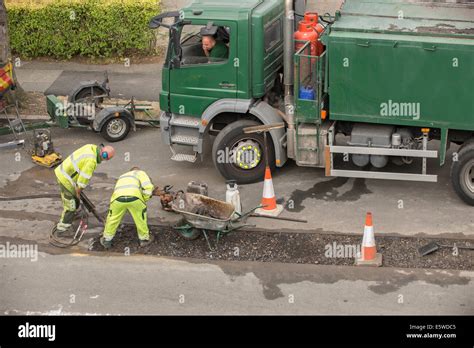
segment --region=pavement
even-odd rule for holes
[[[70,62],[64,62],[22,61],[20,67],[16,67],[16,71],[17,77],[21,85],[26,91],[43,93],[46,95],[52,94],[57,95],[67,95],[82,81],[96,80],[102,82],[104,78],[104,72],[108,71],[110,82],[111,94],[112,98],[127,99],[134,97],[138,100],[147,101],[158,101],[161,88],[161,69],[162,63],[136,64],[132,59],[126,64],[108,64],[104,65],[98,64],[85,64]]]
[[[37,263],[22,259],[0,259],[0,270],[3,280],[0,284],[0,315],[165,315],[171,314],[198,315],[278,314],[287,315],[393,314],[408,315],[430,314],[435,315],[460,314],[472,314],[474,286],[472,282],[474,272],[383,269],[368,270],[352,267],[233,262],[210,263],[199,260],[178,260],[140,256],[51,255],[40,253]]]

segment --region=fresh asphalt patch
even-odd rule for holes
[[[360,248],[362,236],[350,235],[283,232],[235,231],[220,238],[216,247],[216,232],[208,232],[210,246],[203,236],[196,240],[186,240],[173,229],[153,227],[151,231],[155,237],[154,243],[144,248],[139,248],[135,227],[125,226],[116,235],[113,246],[109,251],[117,253],[124,253],[213,260],[240,261],[248,261],[349,266],[354,265],[354,256]],[[408,237],[376,236],[377,250],[383,254],[383,267],[438,269],[473,270],[473,251],[451,248],[443,248],[432,254],[423,257],[419,255],[418,248],[434,240],[441,244],[464,246],[473,244],[473,240],[465,239],[439,239]],[[90,244],[90,250],[97,251],[105,251],[97,237]]]

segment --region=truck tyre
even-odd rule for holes
[[[258,182],[263,180],[265,175],[264,142],[264,138],[262,134],[244,134],[243,129],[247,127],[262,125],[256,121],[248,120],[239,120],[228,125],[218,134],[213,144],[212,155],[214,165],[223,177],[228,180],[235,180],[239,184],[248,184]],[[275,167],[275,157],[274,144],[269,133],[267,136],[269,161],[272,171]]]
[[[102,136],[109,142],[117,142],[122,140],[126,138],[131,129],[131,125],[130,120],[125,117],[121,116],[122,117],[113,117],[107,120],[103,126],[101,130]]]
[[[453,161],[451,169],[451,178],[453,185],[455,191],[461,199],[469,205],[474,206],[474,141],[467,142],[458,150],[457,159]]]

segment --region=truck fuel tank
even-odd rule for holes
[[[395,131],[395,127],[388,125],[364,124],[355,124],[352,130],[350,140],[347,145],[361,147],[371,147],[392,148],[392,136]],[[351,156],[354,164],[360,167],[364,167],[370,163],[377,168],[384,168],[388,163],[388,156],[374,155],[355,154]]]

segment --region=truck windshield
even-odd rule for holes
[[[200,40],[200,33],[199,26],[189,25],[187,25],[183,27],[181,34],[181,43],[185,45],[186,41],[192,37],[198,37]]]

